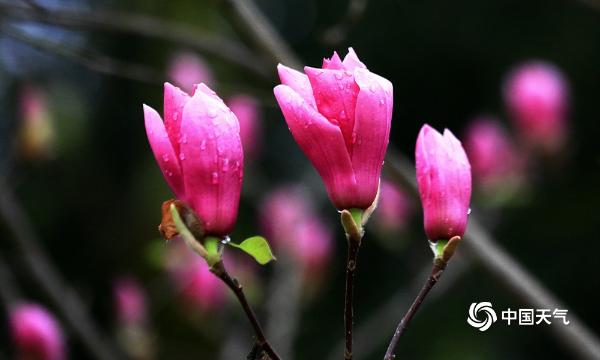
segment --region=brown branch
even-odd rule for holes
[[[436,260],[432,268],[430,275],[418,294],[408,311],[399,323],[390,342],[383,360],[393,360],[395,357],[394,353],[400,338],[406,330],[410,322],[417,312],[428,294],[433,287],[439,280],[443,273],[446,267],[446,262]]]
[[[229,287],[235,295],[243,309],[245,314],[251,325],[256,336],[256,342],[265,353],[269,356],[271,360],[281,360],[269,343],[255,314],[247,300],[242,287],[237,280],[230,276],[225,267],[223,261],[220,261],[211,267],[211,271]]]
[[[80,340],[94,358],[102,360],[112,360],[122,358],[120,354],[94,324],[81,300],[77,295],[65,282],[50,260],[45,254],[34,231],[31,223],[24,210],[20,206],[16,197],[4,178],[0,177],[0,217],[6,225],[12,236],[7,236],[6,239],[10,239],[19,251],[32,278],[40,289],[44,292],[60,314],[65,323]]]
[[[0,17],[11,20],[24,20],[74,29],[123,33],[157,39],[177,44],[236,65],[264,78],[271,78],[274,73],[265,67],[262,60],[256,57],[252,52],[242,45],[234,41],[213,35],[207,35],[192,27],[169,22],[143,15],[96,9],[92,11],[41,9],[14,3],[0,3]]]

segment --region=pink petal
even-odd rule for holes
[[[364,69],[355,69],[354,77],[360,89],[356,103],[352,163],[357,181],[360,185],[360,203],[365,208],[371,205],[375,198],[378,189],[382,166],[389,140],[393,103],[393,86],[389,81]]]
[[[181,130],[182,135],[187,137],[187,141],[182,141],[180,158],[186,187],[191,205],[203,221],[208,233],[219,236],[228,234],[234,226],[237,215],[243,175],[243,152],[239,132],[239,125],[237,119],[216,95],[209,95],[204,91],[197,91],[184,108]]]
[[[167,82],[164,85],[164,118],[165,127],[174,150],[176,154],[179,154],[180,142],[180,130],[183,107],[190,98],[188,94],[184,92],[180,89]]]
[[[324,182],[331,200],[338,209],[353,207],[353,201],[356,197],[357,185],[348,153],[340,129],[329,122],[311,106],[306,103],[291,87],[284,85],[275,86],[274,92],[287,123],[293,136],[300,147],[318,171]]]
[[[305,67],[305,72],[310,81],[317,107],[320,113],[334,125],[339,126],[342,132],[349,154],[352,154],[353,142],[353,134],[356,102],[359,88],[355,81],[352,73],[341,70],[331,70]]]
[[[345,57],[343,61],[343,65],[346,70],[354,71],[356,68],[360,68],[367,69],[366,65],[363,64],[359,59],[352,47],[348,48],[348,53]]]
[[[179,161],[167,134],[164,123],[157,112],[147,105],[143,105],[146,133],[155,158],[162,172],[165,179],[171,188],[177,198],[185,200],[185,191]]]
[[[306,102],[316,108],[315,100],[313,96],[313,92],[308,77],[304,74],[281,64],[277,66],[279,76],[282,84],[290,87],[303,98],[305,102]]]
[[[343,70],[344,66],[337,52],[334,52],[333,57],[332,55],[331,59],[324,58],[322,67],[323,69],[338,70]]]

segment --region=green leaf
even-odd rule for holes
[[[237,244],[230,242],[227,244],[233,247],[237,248],[245,252],[253,257],[259,264],[264,265],[268,263],[273,260],[276,260],[267,241],[264,237],[258,236],[248,238],[241,243]]]

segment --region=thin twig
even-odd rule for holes
[[[251,325],[256,336],[256,341],[263,351],[269,356],[271,360],[280,360],[280,358],[271,346],[265,336],[261,326],[244,293],[242,287],[237,280],[230,276],[225,267],[223,261],[220,261],[211,267],[211,271],[229,287],[235,295],[243,309]]]
[[[301,64],[298,58],[256,5],[253,0],[221,0],[227,4],[228,8],[235,17],[248,32],[254,43],[264,51],[269,57],[274,59],[278,62],[282,63],[294,68],[300,68]]]
[[[0,177],[0,217],[13,235],[5,238],[12,240],[24,260],[29,272],[39,288],[46,294],[63,319],[65,323],[80,340],[94,358],[102,360],[122,359],[120,354],[94,324],[87,312],[83,303],[76,293],[69,288],[41,247],[32,225],[24,210],[20,206],[16,197],[4,178]]]
[[[537,279],[515,260],[497,242],[485,229],[480,223],[476,215],[471,214],[467,232],[461,246],[467,249],[483,266],[517,294],[527,303],[539,308],[550,309],[569,309]],[[570,325],[566,326],[554,323],[549,327],[559,340],[563,342],[572,352],[585,359],[600,359],[600,341],[594,333],[573,313],[569,312]],[[386,163],[389,171],[402,180],[406,188],[416,196],[417,192],[414,168],[406,158],[398,153],[395,149],[389,148]]]
[[[80,48],[77,49],[68,47],[63,44],[53,42],[46,39],[42,39],[31,36],[13,26],[3,25],[0,29],[0,31],[16,40],[27,44],[36,49],[50,53],[72,61],[92,70],[103,74],[112,75],[151,84],[162,84],[165,78],[159,75],[159,71],[140,65],[116,60],[92,50]]]
[[[396,329],[385,354],[384,360],[393,360],[395,356],[394,353],[400,338],[406,330],[410,322],[417,312],[428,294],[433,287],[439,280],[443,273],[446,267],[446,263],[437,259],[434,262],[430,275],[407,312],[398,324]]]
[[[145,15],[94,9],[94,11],[72,10],[39,9],[20,4],[0,2],[0,17],[13,20],[24,20],[75,29],[124,33],[171,42],[219,59],[246,69],[257,75],[267,79],[273,77],[273,72],[266,68],[261,60],[245,47],[237,42],[213,35],[207,35],[192,27],[165,21]]]

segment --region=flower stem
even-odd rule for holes
[[[345,328],[345,345],[344,358],[347,360],[351,360],[353,357],[352,349],[353,341],[353,292],[355,272],[357,263],[358,252],[360,247],[360,239],[354,239],[350,236],[348,239],[348,251],[347,256],[346,277],[345,300],[344,312]]]
[[[235,295],[243,309],[254,331],[256,338],[256,344],[268,355],[271,360],[280,360],[280,358],[271,346],[265,336],[261,326],[257,319],[255,314],[247,300],[242,287],[237,280],[231,277],[227,271],[222,260],[211,266],[211,271],[231,289]]]
[[[433,287],[439,280],[446,266],[446,262],[440,258],[435,258],[432,270],[426,282],[418,294],[408,311],[401,320],[398,325],[387,349],[384,360],[393,360],[395,357],[394,352],[400,338],[406,330],[411,320],[419,309],[425,298]]]

